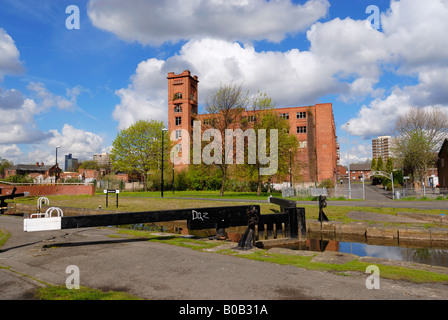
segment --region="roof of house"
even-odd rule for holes
[[[38,166],[34,164],[18,164],[11,167],[6,168],[6,170],[26,171],[41,172],[45,172],[49,170],[55,166],[56,165],[40,165]]]
[[[362,163],[360,164],[351,164],[350,167],[350,171],[371,171],[371,164],[369,163]]]

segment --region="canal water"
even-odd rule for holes
[[[439,248],[424,247],[416,248],[395,246],[373,245],[364,243],[348,242],[339,242],[339,252],[350,253],[360,256],[365,256],[383,258],[395,260],[427,264],[433,266],[439,266],[448,267],[448,248],[443,249]]]
[[[342,239],[339,241],[332,239],[323,239],[317,235],[313,235],[304,242],[287,247],[296,250],[306,250],[318,252],[331,251],[353,254],[362,257],[366,256],[380,258],[426,264],[433,266],[437,266],[448,267],[448,245],[436,247],[430,245],[430,243],[414,242],[408,242],[401,245],[395,241],[389,241],[379,240],[377,241],[371,240],[367,243],[360,241],[353,241]]]
[[[361,239],[347,239],[341,238],[337,240],[333,239],[325,239],[319,234],[310,234],[305,242],[288,245],[287,248],[295,250],[305,250],[318,252],[329,251],[334,251],[344,253],[350,253],[362,257],[366,256],[419,263],[436,266],[448,267],[448,246],[435,247],[428,243],[408,242],[404,244],[400,244],[395,241],[386,241],[382,240],[365,242]],[[174,223],[147,224],[129,225],[128,228],[141,230],[179,233],[200,238],[213,236],[216,230],[201,230],[193,231],[187,229],[185,223],[174,222]],[[227,228],[228,235],[235,234],[242,234],[247,229],[244,227]]]

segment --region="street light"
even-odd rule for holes
[[[57,156],[58,152],[58,148],[60,148],[60,146],[57,146],[56,149],[56,166],[55,171],[56,169],[55,174],[55,185],[57,182],[57,178],[58,172],[57,168],[58,164]]]
[[[348,171],[348,185],[349,191],[348,189],[349,195],[349,199],[351,199],[351,181],[350,168],[349,151],[349,135],[348,131],[349,126],[349,122],[348,121],[346,126],[347,138],[347,153]]]
[[[167,128],[163,128],[162,131],[162,151],[161,168],[161,196],[163,199],[164,183],[163,177],[164,161],[164,132],[169,130],[165,129]]]

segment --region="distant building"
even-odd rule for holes
[[[338,148],[332,103],[323,103],[309,106],[277,108],[273,109],[282,118],[287,120],[290,126],[289,133],[296,136],[299,142],[297,157],[293,161],[302,165],[302,174],[304,182],[320,182],[328,179],[335,182],[338,158]],[[205,124],[210,121],[210,114],[198,114],[198,77],[191,75],[190,71],[186,70],[180,74],[168,73],[168,132],[175,132],[176,147],[180,157],[182,152],[182,139],[190,139],[196,120]],[[258,112],[243,111],[241,115],[241,121],[253,122],[258,117]],[[174,165],[179,169],[187,168],[187,164]],[[190,136],[182,136],[182,132],[187,132]],[[237,123],[233,129],[237,129]]]
[[[385,163],[389,157],[392,157],[392,150],[395,139],[390,136],[379,136],[378,138],[374,139],[372,139],[372,153],[373,157],[377,160],[381,157]]]
[[[371,164],[369,163],[362,163],[360,164],[351,164],[350,167],[350,175],[352,180],[362,180],[363,175],[365,179],[370,179],[371,175]]]
[[[20,164],[9,167],[5,169],[5,178],[15,175],[21,175],[25,176],[27,175],[34,179],[38,183],[43,183],[50,182],[50,180],[54,179],[55,175],[59,176],[62,170],[57,165],[44,165],[44,163],[39,164],[37,161],[35,165],[25,164]]]
[[[78,159],[72,157],[72,154],[67,154],[69,155],[65,155],[65,171],[69,172],[73,172],[75,169],[78,163]]]
[[[101,153],[103,154],[94,155],[93,157],[93,161],[94,161],[98,164],[99,168],[109,168],[110,166],[110,155],[107,153]]]
[[[366,181],[367,180],[371,178],[371,167],[370,163],[363,163],[359,164],[350,164],[350,176],[352,181],[355,180],[360,180],[361,182],[363,175]],[[348,170],[346,166],[338,166],[337,175],[338,173],[338,180],[339,182],[342,178],[345,179],[348,177]]]

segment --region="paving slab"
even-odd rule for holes
[[[356,220],[360,220],[378,222],[385,222],[406,223],[426,223],[427,221],[412,218],[387,214],[359,211],[352,211],[347,213],[347,217]]]

